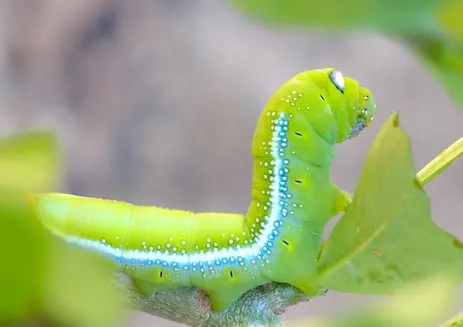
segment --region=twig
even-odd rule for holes
[[[197,288],[182,288],[157,292],[149,297],[142,296],[134,287],[131,278],[121,272],[115,278],[115,285],[123,290],[128,295],[127,302],[128,307],[191,326],[284,326],[284,314],[287,307],[311,299],[296,288],[286,284],[270,283],[251,290],[242,295],[239,299],[222,313],[218,313],[211,310],[207,295]],[[323,291],[319,295],[323,295],[327,292]]]
[[[417,179],[422,186],[423,186],[429,182],[442,172],[445,169],[455,160],[463,154],[463,137],[462,137],[447,148],[443,151],[430,162],[422,169],[417,173]]]

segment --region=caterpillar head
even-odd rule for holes
[[[338,126],[332,126],[337,130],[334,134],[322,133],[328,142],[341,142],[356,136],[366,127],[370,124],[374,116],[376,106],[370,90],[362,86],[355,80],[345,76],[338,70],[334,68],[326,68],[304,72],[298,75],[290,84],[305,83],[305,89],[303,92],[314,94],[312,106],[321,108],[330,115],[334,116],[335,120],[333,123]],[[322,131],[325,123],[319,122],[316,127]],[[317,98],[319,93],[321,101]],[[315,88],[311,87],[313,84]]]
[[[354,124],[351,128],[351,131],[348,138],[356,137],[365,127],[369,126],[374,117],[375,113],[376,105],[374,100],[371,94],[370,90],[363,87],[359,87],[358,96],[358,103],[354,103],[353,105],[355,109],[355,120]]]
[[[340,71],[336,69],[327,69],[327,73],[330,81],[338,91],[344,95],[347,113],[349,117],[348,122],[348,131],[347,135],[342,135],[346,133],[340,133],[340,141],[357,136],[365,127],[369,126],[374,117],[375,113],[376,105],[370,90],[359,85],[357,81],[348,77],[344,77]]]

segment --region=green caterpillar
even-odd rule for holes
[[[151,294],[155,291],[183,287],[197,287],[208,293],[213,311],[222,311],[248,290],[269,282],[288,283],[313,296],[318,290],[316,263],[317,253],[321,245],[323,229],[328,220],[343,210],[349,201],[345,193],[331,183],[330,167],[334,154],[334,145],[358,134],[373,118],[375,110],[374,101],[369,90],[360,86],[355,80],[345,77],[336,69],[328,68],[303,72],[284,83],[269,100],[258,122],[252,146],[254,169],[252,184],[252,200],[246,215],[222,213],[195,213],[149,206],[136,206],[128,203],[56,193],[33,195],[31,203],[41,222],[52,232],[73,244],[96,251],[113,259],[119,264],[120,269],[132,278],[141,294]]]

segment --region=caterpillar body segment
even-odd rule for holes
[[[132,278],[139,291],[147,296],[156,291],[182,287],[198,287],[207,292],[215,310],[223,310],[247,290],[271,281],[260,275],[257,265],[244,266],[244,259],[237,250],[241,247],[250,252],[250,234],[246,229],[244,215],[221,213],[196,213],[180,210],[173,210],[150,206],[137,206],[129,203],[103,199],[89,198],[67,194],[53,193],[32,195],[30,199],[38,218],[51,232],[73,244],[98,252],[114,260],[119,264],[120,270]],[[218,287],[227,280],[226,287]],[[217,288],[221,292],[214,292]]]
[[[310,295],[315,295],[320,287],[316,267],[317,254],[321,246],[323,229],[327,222],[338,213],[344,211],[350,201],[349,195],[331,182],[330,169],[334,154],[334,145],[358,134],[371,122],[375,111],[374,101],[369,90],[359,85],[355,80],[345,77],[336,69],[328,68],[300,73],[283,84],[269,100],[258,121],[252,145],[252,154],[254,158],[251,202],[245,215],[225,213],[199,213],[148,206],[138,206],[122,202],[88,198],[64,194],[37,194],[31,203],[42,223],[53,233],[76,245],[98,252],[115,260],[123,272],[130,276],[141,293],[149,295],[158,290],[186,287],[197,287],[208,293],[213,310],[223,311],[249,289],[272,281],[291,284]]]

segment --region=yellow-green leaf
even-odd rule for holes
[[[5,189],[23,192],[31,192],[46,191],[51,189],[56,186],[60,176],[59,165],[59,155],[56,138],[52,132],[37,131],[35,132],[29,132],[0,139],[0,188]]]
[[[60,326],[93,327],[115,326],[123,316],[123,296],[111,283],[115,275],[115,265],[103,258],[99,255],[65,245],[57,241],[49,255],[50,264],[47,270],[47,277],[44,285],[43,308],[46,316]]]
[[[0,256],[2,260],[2,267],[0,271],[0,324],[6,324],[13,321],[24,319],[38,303],[41,282],[43,277],[44,241],[40,226],[28,209],[24,200],[27,192],[45,190],[59,179],[56,175],[58,154],[53,134],[45,132],[31,132],[8,137],[0,140]]]
[[[31,311],[34,306],[39,295],[40,285],[43,269],[42,263],[43,255],[43,244],[38,228],[28,211],[24,206],[22,199],[9,193],[2,191],[0,195],[2,199],[0,206],[0,255],[2,262],[0,272],[0,325],[4,326],[11,322],[25,318]]]
[[[445,1],[440,1],[433,14],[435,18],[439,23],[443,31],[445,31],[447,35],[455,40],[463,41],[463,22],[461,18],[463,10],[463,2],[460,0],[443,0]]]

